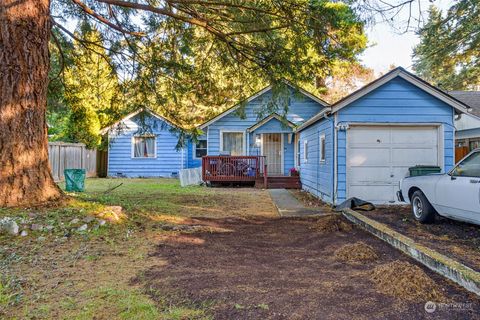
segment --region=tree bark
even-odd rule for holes
[[[49,64],[49,54],[48,47],[51,29],[50,10],[50,0],[0,0],[0,166],[0,206],[26,206],[35,205],[48,201],[58,199],[62,193],[53,180],[48,159],[48,149],[46,115],[46,108]]]

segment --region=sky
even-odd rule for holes
[[[380,73],[385,73],[390,69],[390,65],[401,66],[411,71],[412,57],[411,57],[414,47],[419,41],[418,37],[412,32],[401,34],[396,33],[389,25],[378,25],[367,30],[370,46],[361,57],[363,64],[373,69],[377,75]]]
[[[419,43],[419,38],[414,32],[400,33],[387,23],[378,23],[367,28],[367,33],[370,45],[361,57],[364,65],[373,69],[377,75],[386,72],[390,69],[390,65],[401,66],[412,72],[412,55],[414,46]],[[451,0],[436,0],[432,3],[444,11],[450,7],[455,2]],[[428,3],[424,3],[424,8],[428,9]],[[426,10],[422,13],[426,16]]]

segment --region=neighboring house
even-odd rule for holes
[[[454,117],[468,111],[465,104],[403,69],[397,68],[327,108],[297,128],[296,132],[300,134],[300,175],[303,188],[327,202],[337,204],[350,197],[356,197],[379,204],[395,203],[399,180],[408,175],[408,168],[417,165],[431,165],[440,166],[443,172],[450,170],[454,164]]]
[[[186,162],[183,149],[179,150],[176,149],[178,138],[174,131],[178,128],[171,122],[148,109],[142,109],[132,113],[113,125],[102,130],[103,133],[108,133],[109,142],[107,171],[109,177],[176,177],[180,169],[185,168]]]
[[[480,147],[480,91],[452,91],[448,93],[471,108],[470,113],[461,115],[455,122],[456,132],[456,147],[467,147],[467,152]]]
[[[272,100],[272,86],[267,87],[241,103],[236,105],[200,126],[204,133],[196,143],[190,142],[182,149],[175,149],[178,139],[175,129],[175,125],[148,109],[143,109],[129,115],[115,124],[103,130],[109,136],[108,169],[108,176],[145,177],[167,177],[176,176],[180,169],[201,167],[201,157],[208,155],[266,155],[269,175],[288,175],[290,169],[297,165],[298,157],[298,147],[294,128],[309,119],[327,106],[326,102],[301,89],[297,90],[289,84],[288,110],[283,118],[277,113],[272,113],[262,119],[257,118],[260,111]]]

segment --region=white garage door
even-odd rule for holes
[[[408,168],[417,165],[439,165],[438,127],[416,126],[412,127],[402,126],[352,126],[347,132],[347,197],[357,197],[378,204],[395,203],[399,180],[408,175]]]

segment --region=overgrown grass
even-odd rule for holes
[[[94,201],[106,205],[118,205],[123,207],[128,211],[160,212],[166,214],[177,214],[182,212],[182,197],[189,196],[194,196],[198,198],[212,194],[211,190],[200,186],[181,187],[177,179],[86,179],[86,192],[76,194],[77,198],[87,201]]]
[[[157,236],[164,231],[163,224],[188,224],[191,217],[222,217],[236,215],[262,214],[268,216],[275,214],[269,198],[265,198],[259,191],[208,188],[196,186],[182,188],[177,179],[87,179],[85,193],[67,193],[67,198],[61,202],[44,206],[28,208],[0,208],[0,218],[6,216],[14,218],[22,229],[29,231],[25,237],[0,234],[0,271],[4,276],[0,283],[0,320],[5,315],[13,319],[161,319],[210,319],[208,312],[209,306],[195,305],[183,300],[155,301],[162,298],[161,291],[151,295],[128,282],[153,264],[160,262],[148,255],[155,249]],[[125,219],[99,227],[99,219],[106,219],[104,215],[109,206],[122,206]],[[29,229],[33,223],[48,226],[50,230],[34,231]],[[77,227],[93,217],[86,232],[79,232]],[[100,288],[92,289],[92,278]],[[79,220],[75,226],[73,220]]]

